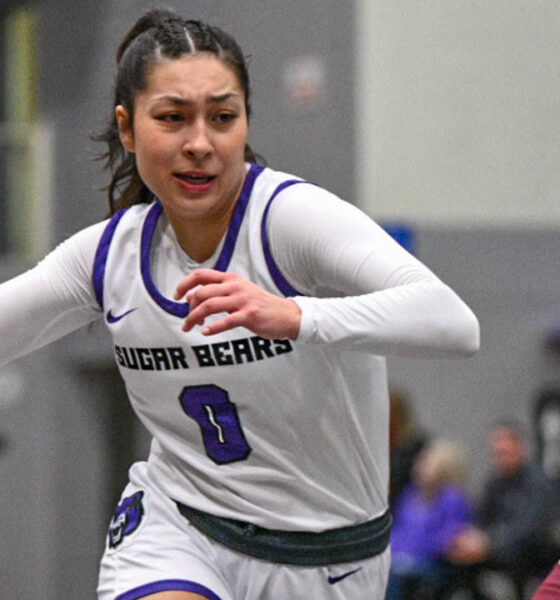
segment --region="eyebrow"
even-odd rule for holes
[[[166,95],[156,99],[159,101],[165,101],[173,103],[181,106],[185,106],[192,105],[193,101],[187,99],[180,96],[170,95]],[[208,98],[207,102],[213,104],[218,104],[223,102],[233,97],[238,98],[239,94],[231,92],[215,96],[212,96]]]

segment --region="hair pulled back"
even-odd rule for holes
[[[231,36],[220,29],[196,20],[186,20],[170,10],[152,10],[140,17],[124,38],[117,51],[117,69],[112,117],[104,132],[93,139],[107,143],[107,151],[98,158],[105,161],[105,168],[111,172],[111,181],[107,188],[110,210],[110,214],[134,204],[147,203],[154,200],[154,195],[141,179],[136,166],[135,156],[124,148],[120,140],[115,108],[120,104],[128,110],[132,121],[134,113],[134,100],[137,93],[146,89],[149,73],[155,61],[162,58],[175,59],[187,54],[209,52],[233,69],[245,94],[245,105],[248,118],[250,114],[250,90],[249,77],[245,59],[239,46]],[[248,144],[245,149],[245,161],[255,161],[256,157]]]

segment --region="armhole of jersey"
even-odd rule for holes
[[[268,202],[264,212],[261,224],[261,239],[266,263],[270,274],[278,288],[284,296],[289,297],[293,296],[304,295],[291,285],[284,276],[280,270],[273,256],[270,246],[270,241],[266,229],[266,225],[269,211],[273,201],[281,191],[295,184],[309,184],[304,180],[287,180],[279,185],[275,190]]]
[[[113,215],[106,227],[100,239],[96,252],[93,267],[92,278],[95,296],[102,311],[104,307],[103,302],[104,280],[107,259],[110,247],[117,225],[127,209],[122,209]]]

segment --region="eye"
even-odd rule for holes
[[[165,122],[171,123],[175,123],[183,121],[184,119],[183,115],[179,113],[165,113],[167,114],[160,115],[156,117],[156,119]]]
[[[236,119],[238,115],[233,113],[225,112],[223,113],[219,113],[214,117],[214,121],[215,121],[220,124],[228,124],[235,120]]]

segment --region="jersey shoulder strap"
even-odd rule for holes
[[[92,273],[92,278],[95,295],[97,301],[102,310],[104,309],[103,299],[105,272],[106,264],[109,251],[115,232],[120,221],[128,208],[125,208],[114,214],[109,221],[100,239],[95,256]]]
[[[261,223],[261,239],[265,260],[270,274],[279,290],[287,297],[298,296],[304,295],[291,285],[285,277],[278,266],[271,251],[270,242],[267,232],[267,220],[270,208],[274,200],[281,192],[287,188],[297,184],[309,184],[309,182],[299,179],[294,179],[290,180],[286,180],[276,187],[268,202],[264,211]]]

